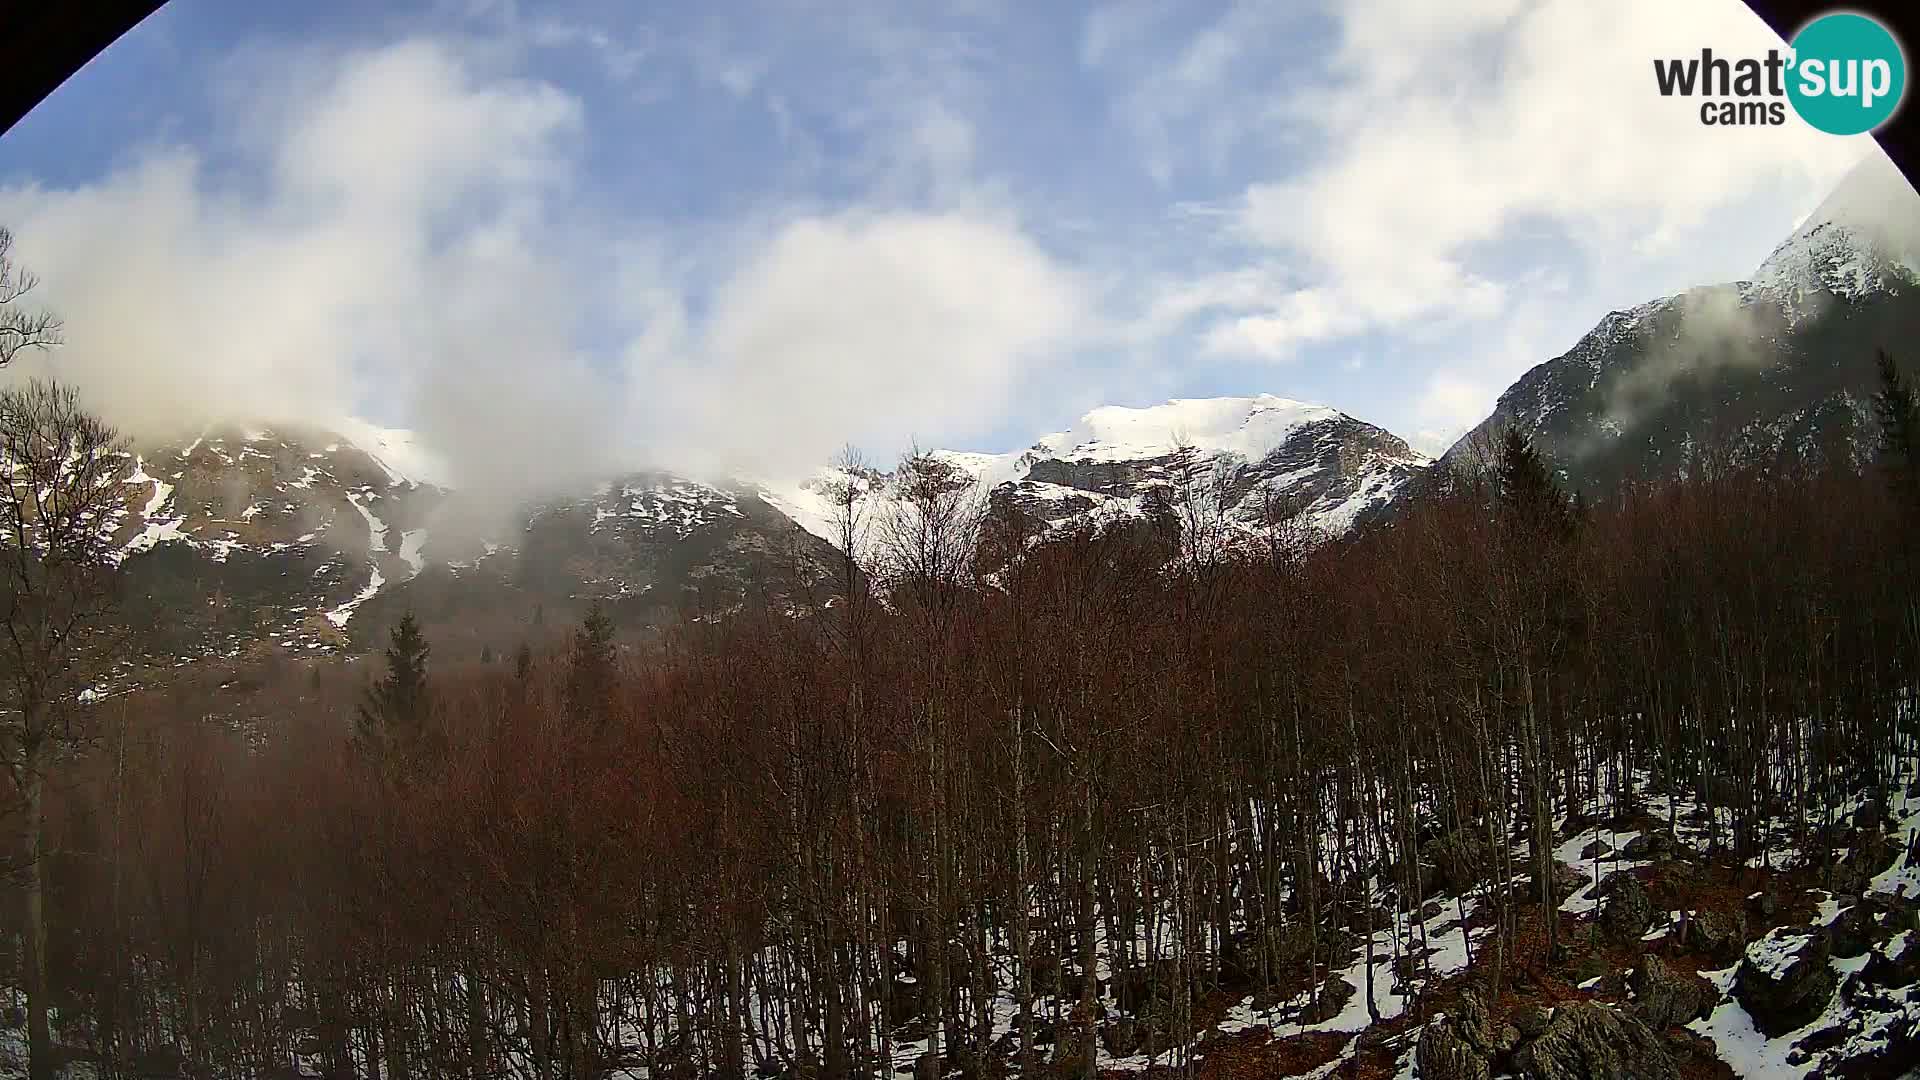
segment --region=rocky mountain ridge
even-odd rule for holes
[[[377,629],[410,608],[424,619],[499,637],[550,608],[558,615],[602,598],[628,624],[645,624],[690,611],[720,613],[757,601],[793,612],[825,601],[835,560],[830,506],[819,478],[801,485],[696,480],[661,470],[634,470],[583,492],[537,500],[511,516],[478,519],[461,492],[432,481],[436,464],[407,433],[349,421],[325,427],[217,425],[181,441],[149,440],[133,447],[123,508],[111,526],[138,621],[155,626],[157,651],[167,655],[229,653],[264,640],[301,652],[356,651],[377,642]],[[1010,500],[1051,530],[1141,514],[1178,484],[1199,483],[1229,520],[1251,527],[1281,501],[1327,532],[1339,532],[1386,504],[1428,461],[1387,432],[1325,407],[1265,395],[1095,409],[1072,428],[1010,454],[935,452],[978,482],[982,496]]]
[[[1143,408],[1109,406],[1087,412],[1073,428],[1045,436],[1024,450],[1002,454],[931,452],[975,480],[987,498],[1006,501],[1054,535],[1081,526],[1146,515],[1154,504],[1198,498],[1233,527],[1257,530],[1278,515],[1297,519],[1325,534],[1339,534],[1386,506],[1430,461],[1396,436],[1332,408],[1265,395],[1175,400]],[[848,480],[844,470],[829,467],[798,486],[770,492],[773,503],[816,535],[835,539],[831,491]]]
[[[731,491],[658,472],[633,472],[574,496],[542,500],[507,521],[477,518],[460,493],[407,475],[406,434],[343,423],[354,435],[316,428],[215,426],[180,444],[136,444],[129,464],[124,505],[111,525],[135,624],[150,627],[156,653],[187,656],[229,653],[265,641],[303,652],[356,650],[377,641],[377,629],[411,608],[425,620],[507,633],[550,609],[568,613],[602,597],[628,622],[644,622],[690,605],[727,609],[755,592],[785,603],[823,575],[829,551],[749,492]]]
[[[1448,468],[1482,455],[1493,433],[1513,424],[1531,435],[1571,488],[1601,496],[1624,483],[1683,475],[1709,454],[1769,465],[1816,459],[1861,462],[1874,444],[1870,412],[1876,349],[1899,350],[1920,335],[1920,198],[1882,154],[1872,153],[1746,280],[1697,288],[1610,313],[1565,353],[1529,370],[1501,395],[1493,414],[1441,456]]]

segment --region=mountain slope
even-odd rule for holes
[[[823,577],[830,550],[755,497],[656,473],[634,473],[581,496],[552,499],[507,521],[478,517],[460,494],[408,475],[432,463],[401,433],[348,422],[352,436],[321,429],[216,427],[186,441],[136,445],[113,541],[126,574],[125,603],[135,624],[149,629],[148,651],[174,657],[229,653],[264,640],[305,652],[366,647],[404,610],[415,609],[424,620],[511,646],[536,612],[572,613],[594,597],[608,598],[626,623],[645,623],[690,605],[726,611],[754,597],[785,604]]]
[[[409,609],[443,635],[511,647],[545,612],[571,619],[592,597],[607,601],[624,624],[645,626],[681,612],[723,613],[754,602],[794,612],[826,601],[835,560],[828,504],[820,482],[784,488],[729,482],[704,483],[658,470],[613,477],[592,491],[549,498],[507,517],[478,517],[473,500],[426,480],[442,470],[407,434],[350,421],[324,428],[223,426],[187,439],[137,445],[113,539],[126,572],[128,607],[137,624],[152,628],[148,651],[166,657],[226,654],[266,641],[304,652],[364,649]],[[1231,521],[1251,527],[1263,520],[1270,502],[1296,508],[1314,525],[1335,533],[1385,504],[1427,461],[1394,436],[1330,408],[1265,396],[1174,401],[1144,409],[1096,408],[1075,426],[1010,455],[938,451],[996,498],[1012,502],[1051,529],[1146,512],[1150,502],[1189,482]]]
[[[1152,501],[1190,487],[1231,522],[1250,527],[1266,520],[1270,506],[1298,513],[1307,524],[1337,534],[1388,503],[1429,461],[1397,437],[1331,408],[1268,395],[1175,400],[1145,408],[1110,406],[1089,411],[1070,429],[1042,437],[1026,450],[1003,454],[933,452],[975,478],[994,499],[1005,500],[1055,532],[1114,517],[1142,516]],[[845,477],[829,468],[798,488],[769,490],[768,500],[818,536],[836,541],[827,491]]]
[[[1442,456],[1446,465],[1463,464],[1482,452],[1492,434],[1512,423],[1528,432],[1576,490],[1601,495],[1624,482],[1682,474],[1709,451],[1764,464],[1811,458],[1860,460],[1871,445],[1869,401],[1874,385],[1875,349],[1899,350],[1920,337],[1920,198],[1880,153],[1873,153],[1744,281],[1700,288],[1610,314],[1566,353],[1531,369],[1502,394],[1492,415]]]

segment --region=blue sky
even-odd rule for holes
[[[472,2],[298,5],[172,0],[0,139],[0,213],[69,325],[56,365],[130,429],[209,412],[322,419],[345,411],[411,427],[477,477],[649,459],[769,473],[809,467],[849,440],[884,458],[908,443],[1010,450],[1100,404],[1267,392],[1332,404],[1434,450],[1483,416],[1512,377],[1563,350],[1611,309],[1748,272],[1869,146],[1802,127],[1713,132],[1652,88],[1651,57],[1778,44],[1738,0],[1552,0],[1034,3],[766,3]]]

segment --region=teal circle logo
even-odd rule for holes
[[[1898,41],[1883,25],[1868,16],[1848,12],[1825,15],[1802,27],[1791,43],[1794,54],[1786,92],[1794,109],[1812,127],[1834,135],[1854,135],[1871,131],[1891,117],[1899,105],[1905,91],[1906,61]]]

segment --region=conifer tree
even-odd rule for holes
[[[390,633],[390,643],[384,654],[389,672],[370,688],[358,714],[357,732],[361,745],[370,753],[383,757],[412,754],[423,745],[430,701],[427,679],[427,659],[430,649],[413,614],[408,611]]]
[[[575,634],[569,657],[569,673],[567,687],[567,710],[569,718],[578,723],[586,720],[605,704],[606,694],[612,684],[615,664],[614,627],[601,602],[596,598]]]
[[[1568,500],[1556,484],[1544,459],[1530,439],[1516,427],[1509,427],[1503,437],[1496,470],[1497,497],[1504,516],[1508,522],[1531,534],[1550,536],[1560,532],[1570,520]]]
[[[1907,383],[1893,357],[1882,349],[1876,356],[1880,387],[1873,399],[1875,416],[1879,428],[1877,449],[1880,462],[1888,471],[1897,489],[1909,498],[1920,501],[1920,401],[1913,387]]]

